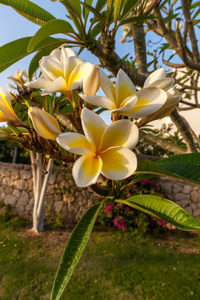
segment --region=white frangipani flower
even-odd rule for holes
[[[84,76],[88,71],[92,64],[85,62],[81,59],[77,57],[77,53],[73,49],[61,47],[61,50],[57,49],[53,50],[50,55],[42,58],[39,63],[42,74],[39,79],[33,81],[25,84],[27,87],[44,89],[40,95],[47,95],[54,92],[60,92],[64,93],[72,90],[78,88],[82,84]]]
[[[120,69],[117,75],[115,86],[113,84],[110,80],[102,70],[100,70],[101,76],[101,87],[105,93],[106,97],[98,96],[93,96],[84,94],[80,94],[80,97],[85,101],[96,106],[98,106],[109,109],[111,113],[115,113],[119,115],[124,115],[129,116],[135,118],[140,118],[150,114],[158,110],[165,102],[167,98],[166,92],[160,88],[154,87],[150,87],[136,92],[134,85],[130,79],[124,71]]]
[[[131,175],[136,170],[137,164],[137,160],[135,154],[129,149],[133,149],[137,142],[139,134],[137,126],[129,120],[120,120],[115,122],[108,126],[104,122],[101,117],[84,107],[81,114],[82,127],[85,135],[69,132],[60,134],[57,139],[59,145],[68,151],[76,154],[81,155],[75,163],[73,167],[72,173],[76,183],[80,187],[85,187],[94,184],[97,180],[101,172],[106,177],[113,180],[121,180]]]
[[[166,91],[167,96],[167,100],[160,109],[153,113],[145,117],[140,121],[138,125],[139,127],[150,122],[154,120],[160,119],[165,117],[171,113],[181,99],[181,96],[179,91],[175,88],[174,84],[174,80],[175,79],[166,77],[166,73],[164,69],[165,68],[162,68],[157,70],[150,74],[150,75],[146,80],[144,84],[144,88],[154,87],[158,87]]]
[[[56,140],[57,136],[61,133],[61,130],[59,125],[56,119],[50,114],[38,108],[34,107],[30,107],[28,111],[28,114],[32,122],[34,128],[39,135],[46,139],[55,140]]]
[[[12,107],[11,100],[13,100],[13,96],[9,93],[5,91],[1,86],[0,88],[0,122],[5,122],[14,121],[18,123],[22,123],[20,119],[17,116],[14,111]]]

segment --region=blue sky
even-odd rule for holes
[[[20,38],[34,35],[40,27],[37,25],[29,21],[20,15],[14,10],[8,6],[0,4],[0,46]],[[24,69],[28,70],[29,64],[33,56],[30,55],[25,58],[19,61],[1,73],[0,74],[0,86],[7,90],[6,83],[10,81],[6,77],[15,73],[17,69]],[[49,0],[31,0],[36,4],[42,7],[58,18],[66,19],[66,11],[64,7],[61,3],[57,2],[54,3]],[[120,28],[118,35],[117,34],[116,51],[121,58],[129,52],[129,51],[133,51],[133,47],[132,42],[124,45],[119,42],[119,41],[122,36],[122,31]],[[200,113],[200,109],[193,110],[189,113],[184,112],[183,114],[186,118],[190,113],[192,117],[187,121],[192,122],[192,126],[195,131],[199,134],[200,130],[199,124],[197,127],[196,121]],[[81,55],[83,59],[92,63],[98,63],[98,59],[92,55],[89,51],[85,50]],[[153,42],[157,42],[161,39],[158,37],[152,37],[150,36]]]

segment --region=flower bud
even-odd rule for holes
[[[30,107],[28,113],[29,116],[33,124],[33,126],[37,133],[42,137],[46,139],[55,140],[56,140],[57,136],[61,133],[60,127],[57,121],[53,116],[46,112],[40,109],[34,107]]]
[[[21,122],[17,116],[16,115],[12,107],[11,102],[11,101],[13,98],[10,93],[6,92],[1,86],[0,88],[0,122],[6,122],[10,121]]]
[[[100,70],[98,65],[92,65],[91,67],[84,77],[83,84],[83,93],[87,95],[95,95],[98,90],[100,87],[101,81]]]
[[[0,139],[1,141],[6,140],[8,140],[10,136],[10,134],[6,131],[0,129]]]

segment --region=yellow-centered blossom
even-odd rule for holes
[[[42,74],[38,79],[31,82],[24,84],[28,87],[35,88],[44,89],[40,95],[46,95],[55,92],[60,92],[64,93],[70,91],[79,87],[83,82],[84,75],[86,74],[91,66],[91,63],[85,62],[81,59],[77,57],[77,53],[73,49],[61,47],[61,49],[56,49],[51,52],[49,56],[46,56],[41,59],[39,63]]]
[[[82,156],[74,163],[72,174],[78,187],[85,187],[94,184],[97,180],[101,172],[106,178],[114,180],[121,180],[131,175],[136,170],[137,164],[137,160],[135,154],[129,149],[133,149],[138,140],[138,127],[129,120],[120,120],[115,122],[108,126],[104,122],[101,117],[84,107],[81,114],[81,119],[83,130],[85,135],[69,132],[60,134],[57,139],[58,144],[68,151]]]
[[[57,136],[61,133],[60,127],[57,121],[53,116],[46,112],[40,109],[34,107],[30,107],[28,111],[28,114],[32,122],[34,128],[39,135],[45,139],[56,140]]]
[[[13,100],[13,98],[10,93],[6,92],[1,86],[0,89],[0,122],[5,122],[14,121],[20,123],[21,123],[20,119],[17,117],[12,107],[11,100]]]
[[[153,87],[158,87],[166,91],[167,96],[167,100],[161,108],[155,112],[143,118],[140,121],[138,125],[139,127],[148,123],[154,120],[160,119],[165,117],[171,113],[181,99],[180,92],[175,88],[174,83],[174,79],[172,78],[166,77],[166,73],[164,69],[164,67],[153,72],[146,80],[144,84],[144,88]]]
[[[167,95],[165,91],[157,87],[150,87],[136,92],[134,85],[130,79],[124,71],[120,69],[117,75],[115,86],[102,70],[100,70],[101,78],[101,87],[107,97],[88,95],[84,94],[80,94],[80,97],[85,101],[96,106],[107,108],[112,113],[129,116],[135,118],[140,118],[148,115],[156,111],[163,106],[167,98]]]

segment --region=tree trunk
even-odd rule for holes
[[[34,197],[33,220],[33,224],[32,231],[38,233],[44,230],[44,215],[43,211],[46,192],[48,185],[51,173],[54,160],[55,159],[49,159],[48,162],[46,170],[42,181],[42,155],[39,153],[35,153],[31,151],[30,152],[31,163],[33,175],[33,185]]]

